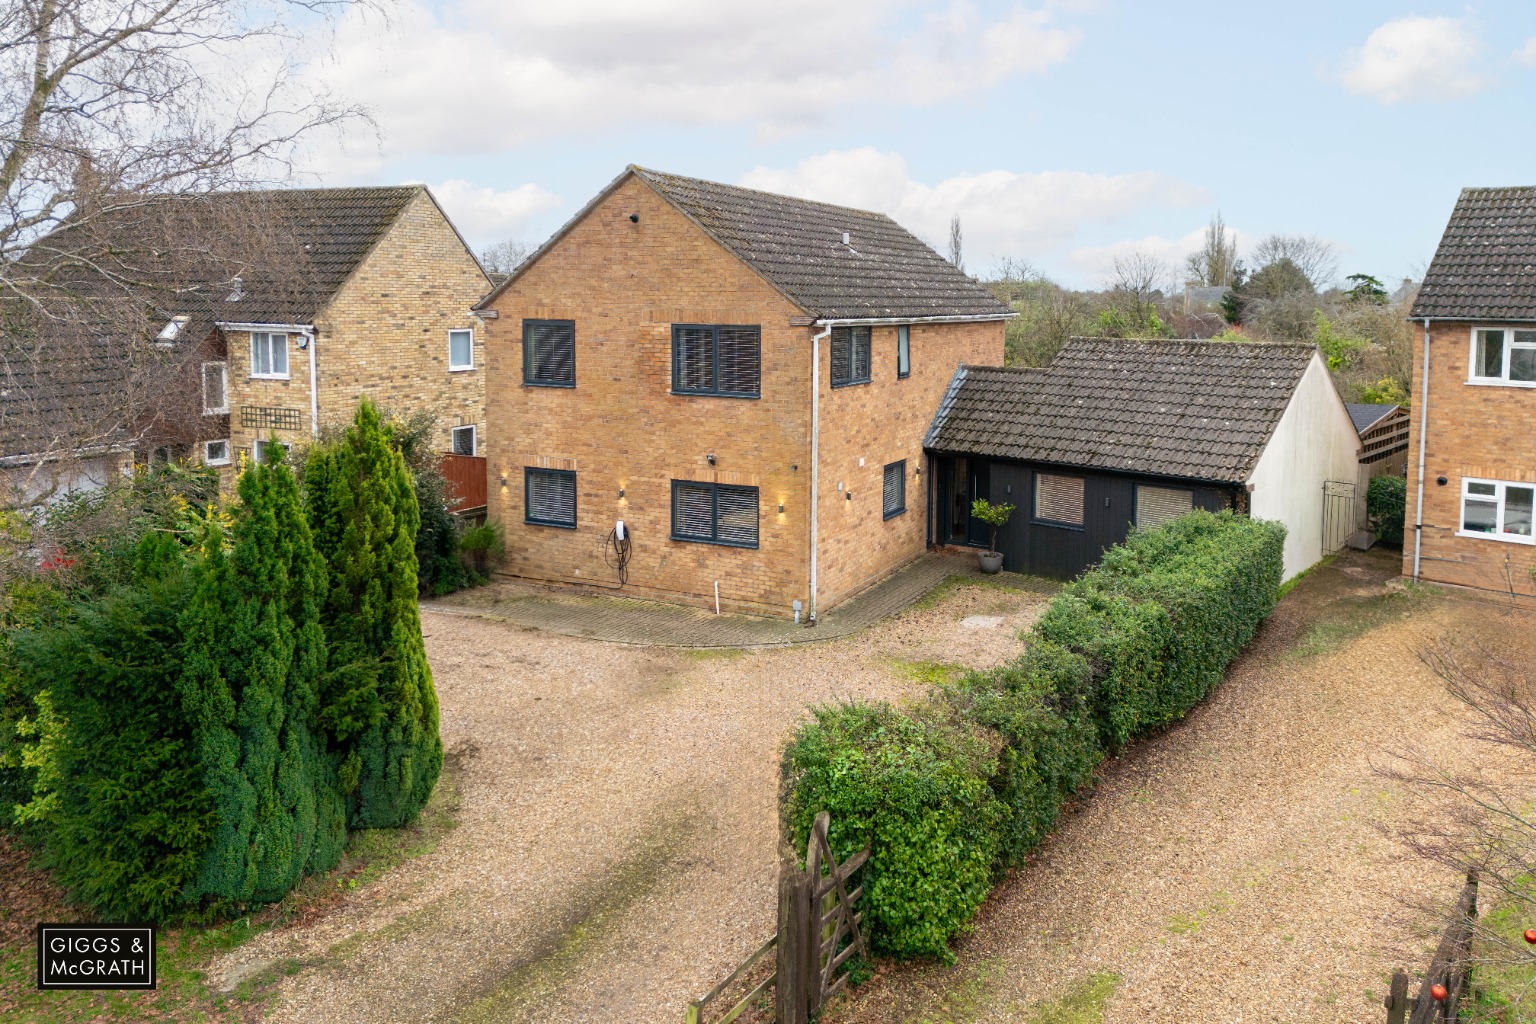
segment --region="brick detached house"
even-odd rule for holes
[[[1343,544],[1356,525],[1344,501],[1335,523],[1324,491],[1332,484],[1353,488],[1359,464],[1360,438],[1323,362],[1312,345],[1074,338],[1045,369],[963,366],[957,371],[924,443],[933,460],[935,542],[982,547],[990,542],[990,527],[970,517],[971,502],[979,497],[1017,509],[997,538],[1007,569],[1064,578],[1078,575],[1136,528],[1147,529],[1192,509],[1233,510],[1285,524],[1284,575],[1291,578]]]
[[[603,587],[699,605],[776,615],[824,612],[924,552],[927,534],[922,438],[958,364],[1001,361],[1007,308],[887,216],[666,174],[630,166],[476,308],[486,333],[489,514],[505,525],[509,572],[518,576]],[[621,573],[616,521],[627,528],[628,560]]]
[[[1523,594],[1533,594],[1531,570],[1536,563],[1533,508],[1536,503],[1536,395],[1536,187],[1463,189],[1410,314],[1422,327],[1423,343],[1415,357],[1408,455],[1408,503],[1403,572],[1413,578]]]
[[[234,467],[242,455],[260,455],[273,436],[286,445],[312,440],[326,423],[349,420],[364,395],[394,413],[433,412],[438,420],[437,450],[477,455],[484,424],[484,349],[468,309],[490,289],[490,280],[425,186],[231,192],[163,199],[98,218],[91,229],[106,238],[121,237],[124,249],[147,261],[165,233],[175,234],[183,248],[227,225],[250,250],[221,258],[215,280],[160,285],[153,294],[164,324],[154,344],[185,367],[185,387],[169,387],[155,409],[160,421],[135,430],[142,457],[186,457],[217,467]]]

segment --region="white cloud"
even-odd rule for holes
[[[1362,48],[1348,52],[1341,80],[1347,90],[1390,104],[1413,100],[1455,99],[1474,94],[1486,86],[1486,80],[1472,66],[1481,51],[1481,44],[1462,18],[1410,16],[1390,20],[1371,33]]]
[[[929,185],[912,179],[902,156],[868,147],[813,156],[788,169],[755,168],[740,183],[750,187],[884,212],[943,252],[952,215],[961,216],[967,267],[980,271],[1002,257],[1022,258],[1041,266],[1087,226],[1114,222],[1148,209],[1204,203],[1208,198],[1203,189],[1153,171],[1115,175],[1070,171],[1023,173],[1001,170],[957,175]]]
[[[526,184],[514,189],[503,191],[476,185],[460,179],[452,179],[432,186],[432,191],[454,224],[472,245],[479,246],[526,235],[531,222],[541,214],[560,205],[561,198],[534,184]]]
[[[1514,59],[1525,66],[1536,66],[1536,37],[1532,37],[1525,42],[1522,47],[1514,53]]]
[[[1183,282],[1185,262],[1188,255],[1200,249],[1204,241],[1205,228],[1198,228],[1183,237],[1171,239],[1158,235],[1120,241],[1102,246],[1087,246],[1075,248],[1068,254],[1066,262],[1084,278],[1098,284],[1108,279],[1112,273],[1115,259],[1137,253],[1149,254],[1162,261],[1168,267],[1169,279],[1165,285],[1179,285]]]
[[[840,104],[869,99],[923,103],[983,89],[1016,75],[1037,74],[1066,59],[1080,37],[1075,29],[1058,25],[1054,11],[1013,4],[997,15],[985,15],[969,0],[778,0],[770,4],[721,3],[714,0],[516,0],[403,0],[387,27],[359,6],[343,17],[332,56],[310,68],[315,81],[371,108],[382,127],[382,160],[404,153],[490,153],[542,138],[587,133],[639,121],[750,126],[769,134],[817,123]]]

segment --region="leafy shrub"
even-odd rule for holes
[[[910,714],[883,703],[857,703],[818,708],[813,721],[799,728],[781,763],[787,800],[783,809],[786,830],[798,850],[804,850],[815,816],[824,809],[831,813],[829,844],[840,861],[868,845],[873,850],[862,875],[867,926],[875,949],[899,956],[948,956],[947,940],[965,926],[990,889],[1007,811],[992,791],[991,780],[998,770],[996,734],[945,718],[937,707],[922,708]]]
[[[499,521],[488,521],[466,528],[458,537],[458,547],[470,563],[469,568],[478,576],[483,578],[505,558],[505,546],[503,530]]]
[[[876,948],[900,956],[947,955],[947,940],[966,927],[998,870],[1018,865],[1054,824],[1067,798],[1088,780],[1105,752],[1181,717],[1213,688],[1276,602],[1282,570],[1284,527],[1226,513],[1193,512],[1145,533],[1135,534],[1055,598],[1013,663],[939,686],[925,703],[907,712],[880,703],[824,707],[797,732],[783,759],[783,809],[787,833],[803,845],[816,812],[830,811],[833,851],[843,858],[869,844],[865,883],[870,894],[869,933]]]
[[[1376,476],[1370,479],[1367,490],[1367,514],[1381,541],[1386,544],[1401,547],[1404,541],[1406,500],[1406,480],[1403,476]]]

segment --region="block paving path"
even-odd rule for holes
[[[649,646],[696,648],[740,648],[776,646],[831,640],[852,635],[912,605],[951,577],[995,581],[1002,586],[1043,596],[1053,595],[1059,584],[1015,573],[984,574],[970,555],[931,554],[921,557],[823,615],[818,626],[795,625],[791,620],[735,614],[716,615],[704,610],[638,599],[592,596],[531,585],[521,581],[501,581],[422,605],[431,611],[474,616],[570,636]]]

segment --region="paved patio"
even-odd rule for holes
[[[817,626],[796,625],[789,620],[730,614],[716,615],[704,610],[645,600],[583,595],[519,583],[499,583],[421,604],[426,612],[474,616],[572,636],[637,645],[694,648],[737,648],[782,646],[828,640],[851,635],[913,604],[952,577],[982,581],[995,585],[1047,595],[1059,589],[1059,583],[1015,573],[982,574],[973,556],[927,554],[823,615]]]

